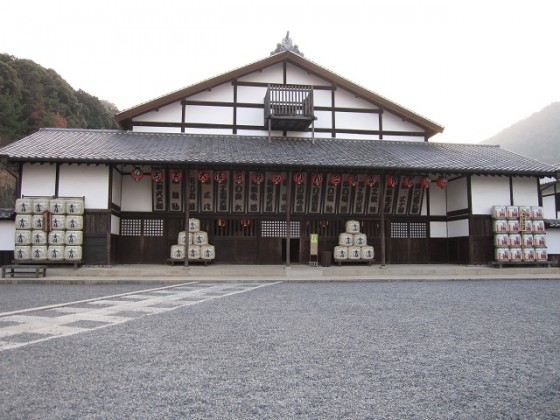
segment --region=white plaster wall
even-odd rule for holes
[[[395,115],[389,112],[385,111],[382,116],[383,130],[392,131],[409,131],[420,132],[425,130],[407,121],[403,121],[401,117]],[[424,138],[419,137],[420,140]]]
[[[152,182],[150,176],[144,176],[143,180],[137,181],[133,180],[131,176],[125,175],[122,180],[122,198],[121,211],[126,212],[152,212]],[[143,172],[147,173],[146,168]]]
[[[216,135],[231,135],[233,130],[229,129],[212,129],[212,130],[201,128],[185,128],[185,133],[190,134],[195,134]],[[263,130],[263,132],[259,135],[265,135]]]
[[[341,129],[346,128],[346,129],[379,130],[379,119],[377,114],[354,113],[350,112],[335,112],[335,123],[337,129]]]
[[[317,107],[322,106],[327,107],[331,107],[332,105],[332,92],[329,90],[315,90],[313,91],[314,99],[314,106]]]
[[[472,204],[472,214],[482,214],[486,215],[491,214],[493,205],[510,205],[510,190],[509,177],[473,176],[471,178]]]
[[[384,134],[383,136],[383,140],[392,141],[402,141],[413,142],[424,141],[424,137],[422,136],[409,136],[403,135],[405,136],[388,135]]]
[[[547,252],[549,255],[554,254],[560,254],[560,230],[558,229],[548,229],[547,232],[546,238],[547,244]]]
[[[199,106],[190,105],[186,106],[185,121],[187,123],[197,123],[220,124],[233,124],[233,108],[229,107],[209,106]]]
[[[237,124],[242,125],[257,125],[264,126],[264,114],[263,109],[251,108],[237,108]]]
[[[312,85],[317,85],[322,86],[329,85],[329,83],[323,79],[314,75],[308,73],[300,68],[288,63],[287,68],[286,74],[286,78],[287,84]]]
[[[449,181],[446,187],[447,193],[447,211],[451,212],[468,208],[467,177],[463,177],[452,181]],[[439,188],[433,183],[431,184],[436,188]]]
[[[111,233],[117,235],[121,234],[120,233],[120,219],[118,216],[112,215],[111,216]]]
[[[433,238],[447,238],[448,233],[447,232],[447,223],[445,222],[430,222],[430,237]]]
[[[242,86],[238,86],[237,91],[237,101],[241,103],[253,103],[264,104],[264,98],[267,91],[267,87]],[[260,113],[265,113],[262,109]]]
[[[427,192],[429,195],[429,210],[431,216],[447,216],[446,189],[441,189],[437,187],[433,182],[429,188]]]
[[[85,203],[84,205],[86,209],[107,209],[109,201],[109,174],[110,168],[105,165],[76,165],[64,164],[60,166],[59,175],[59,196],[63,197],[67,196],[74,197],[78,197],[85,196]]]
[[[56,165],[52,164],[34,164],[24,163],[22,170],[22,181],[21,194],[25,196],[54,196],[55,192],[56,174]]]
[[[341,139],[345,139],[366,140],[379,140],[379,136],[377,135],[368,135],[356,134],[342,133],[337,133],[337,138]],[[324,138],[325,137],[329,137],[330,139],[330,133],[323,133]],[[316,137],[318,137],[317,134]]]
[[[188,100],[222,102],[233,102],[233,98],[234,86],[229,82],[217,86],[208,91],[209,90],[196,94],[192,95],[186,98]]]
[[[161,127],[139,126],[133,126],[133,130],[131,131],[138,132],[160,133],[181,133],[181,129],[178,127]]]
[[[257,71],[244,76],[237,79],[241,81],[246,81],[268,83],[283,84],[283,63],[279,63],[272,66],[266,68],[261,71]]]
[[[160,108],[156,112],[156,110],[143,114],[133,119],[133,121],[167,122],[181,122],[182,111],[182,107],[180,102],[176,102],[169,105]]]
[[[122,176],[116,169],[112,169],[112,203],[113,203],[118,206],[121,206],[122,198],[121,200],[122,190]]]
[[[447,223],[448,227],[448,237],[460,237],[469,236],[469,222],[467,218],[463,220],[459,220],[451,221]]]
[[[332,128],[332,113],[329,111],[315,111],[315,117],[316,115],[317,119],[315,122],[315,127],[318,128]]]
[[[537,206],[539,203],[539,185],[536,179],[531,177],[515,177],[512,179],[513,195],[513,205],[532,205]]]
[[[15,224],[14,220],[0,220],[0,250],[6,251],[13,251],[15,248]]]
[[[557,212],[555,206],[555,197],[553,196],[546,196],[548,197],[543,197],[543,202],[544,218],[554,219],[557,218]]]
[[[335,91],[335,107],[345,107],[367,109],[378,109],[378,107],[369,102],[362,99],[358,98],[353,94],[343,89],[339,88]]]

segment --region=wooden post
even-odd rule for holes
[[[286,215],[287,228],[286,235],[286,266],[290,266],[290,247],[291,231],[290,220],[291,198],[291,187],[292,185],[291,180],[291,176],[292,176],[290,171],[287,172],[286,187],[286,204],[287,202]]]
[[[184,265],[187,269],[189,265],[188,251],[189,245],[188,240],[190,227],[189,224],[190,198],[190,181],[189,170],[184,167],[185,175],[183,178],[185,179],[185,228],[186,232],[185,257]]]
[[[386,183],[387,181],[385,176],[381,174],[381,178],[380,182],[382,183],[381,188],[381,205],[380,210],[381,222],[380,226],[381,234],[381,266],[385,266],[386,260],[386,253],[385,230],[385,205]]]

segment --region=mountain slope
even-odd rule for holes
[[[488,144],[498,144],[504,148],[523,155],[531,157],[543,162],[560,165],[560,102],[555,102],[541,110],[503,130],[495,136],[481,142]]]

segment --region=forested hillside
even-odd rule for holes
[[[115,105],[97,98],[81,90],[75,90],[59,75],[53,69],[47,69],[30,60],[17,58],[6,54],[0,54],[0,147],[34,132],[43,127],[74,128],[118,128],[113,117],[118,111]],[[6,167],[6,161],[0,163],[0,208],[14,208],[15,192],[17,168]]]
[[[0,54],[0,145],[4,145],[12,141],[23,137],[43,127],[76,128],[118,128],[113,118],[114,114],[118,112],[115,106],[107,101],[103,101],[81,90],[76,91],[59,75],[53,69],[47,69],[30,60],[17,58],[7,54]]]
[[[498,144],[504,148],[523,155],[531,157],[543,162],[560,165],[560,102],[556,102],[503,130],[496,135],[481,142],[488,144]]]

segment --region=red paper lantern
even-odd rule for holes
[[[219,183],[223,183],[226,182],[227,178],[227,173],[224,171],[217,171],[216,173],[215,171],[214,177],[215,181]]]
[[[431,183],[431,178],[427,176],[423,176],[420,182],[420,185],[424,188],[428,188],[429,186],[430,181]]]
[[[135,167],[131,172],[131,177],[136,181],[140,181],[144,176],[144,174],[143,170],[139,167]]]
[[[313,185],[321,185],[323,181],[323,174],[319,173],[315,173],[311,175],[311,181]]]
[[[179,183],[181,180],[183,176],[183,171],[181,170],[170,170],[169,175],[170,173],[170,180],[174,183]]]
[[[365,181],[367,185],[371,187],[372,186],[376,185],[379,181],[379,176],[375,175],[368,175],[365,177]]]
[[[151,177],[154,182],[159,182],[163,181],[164,177],[164,171],[161,169],[153,169],[151,172]]]
[[[208,171],[204,170],[197,172],[197,176],[200,182],[202,183],[206,183],[210,181],[210,175]]]
[[[402,185],[407,188],[412,188],[410,187],[414,186],[414,182],[415,180],[413,176],[404,176],[402,180]]]
[[[270,178],[271,182],[275,185],[280,185],[283,179],[283,174],[280,172],[272,172],[270,176]]]
[[[387,186],[393,188],[397,185],[399,180],[398,176],[394,175],[392,176],[387,176]]]
[[[351,174],[347,176],[347,183],[353,186],[357,185],[359,181],[359,175]]]
[[[338,185],[340,184],[342,180],[342,176],[339,174],[331,174],[330,178],[329,179],[329,183],[332,185]]]
[[[442,189],[445,188],[448,182],[448,181],[445,177],[441,176],[441,178],[440,176],[436,182],[437,186]]]
[[[234,171],[233,174],[233,182],[236,184],[243,184],[245,181],[245,173],[241,171]]]
[[[299,185],[304,183],[305,181],[305,173],[301,172],[297,172],[293,174],[293,182]]]

